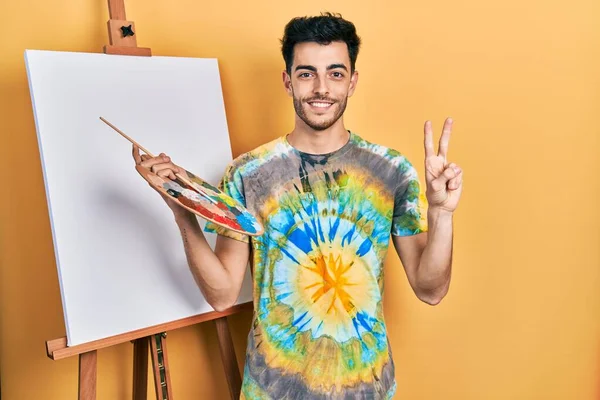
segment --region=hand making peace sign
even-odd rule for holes
[[[462,191],[462,184],[463,176],[462,169],[454,163],[448,163],[447,158],[448,146],[453,122],[451,118],[447,118],[444,124],[437,154],[435,154],[433,140],[433,132],[431,122],[427,121],[424,128],[425,161],[426,181],[427,190],[426,191],[427,198],[430,208],[436,207],[446,211],[453,212],[457,207]]]

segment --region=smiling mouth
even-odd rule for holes
[[[307,102],[311,107],[319,109],[327,109],[333,105],[333,103],[332,102],[318,101],[310,101],[308,102]]]

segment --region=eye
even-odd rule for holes
[[[334,78],[343,78],[344,76],[345,75],[341,72],[333,72],[332,74]]]
[[[299,78],[307,78],[311,77],[312,74],[309,72],[304,72],[299,75]]]

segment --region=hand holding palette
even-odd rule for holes
[[[263,232],[263,227],[245,207],[234,199],[190,172],[185,170],[186,175],[176,174],[177,179],[173,180],[159,176],[147,168],[136,164],[136,170],[158,192],[170,197],[180,206],[204,219],[212,222],[227,229],[251,236],[260,236]],[[154,157],[151,153],[102,117],[99,118],[133,144],[137,146],[150,157]]]

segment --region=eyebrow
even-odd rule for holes
[[[327,70],[338,69],[343,69],[347,71],[348,71],[347,67],[343,64],[339,63],[337,64],[332,64],[328,66],[327,65]],[[300,65],[296,66],[295,71],[302,69],[311,70],[309,71],[317,72],[317,68],[311,65]]]

